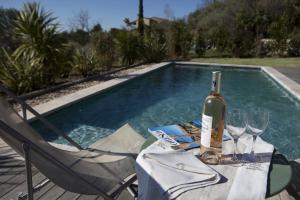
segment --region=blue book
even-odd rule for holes
[[[196,119],[191,122],[187,123],[183,123],[158,127],[153,127],[148,129],[148,130],[151,134],[165,143],[169,144],[171,146],[178,146],[179,144],[179,147],[186,150],[200,147],[200,133],[202,125],[201,120],[197,119]],[[230,140],[229,136],[223,135],[223,141]]]

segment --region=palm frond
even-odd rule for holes
[[[64,44],[60,42],[58,34],[58,24],[56,21],[57,18],[52,16],[52,12],[47,12],[41,7],[39,3],[34,2],[32,3],[25,3],[22,10],[19,13],[15,22],[15,30],[21,39],[22,43],[12,55],[17,59],[24,59],[37,69],[41,75],[41,84],[48,84],[54,81],[55,77],[58,71],[57,69],[60,65],[59,61],[62,56],[65,49]]]

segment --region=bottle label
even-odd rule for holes
[[[204,114],[202,116],[202,121],[201,138],[201,145],[202,145],[209,148],[210,146],[211,138],[212,124],[213,118],[210,116],[208,116]]]

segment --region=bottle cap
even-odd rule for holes
[[[216,93],[220,93],[221,79],[221,72],[219,71],[215,71],[213,72],[212,73],[212,85],[211,89],[212,88],[211,90]]]

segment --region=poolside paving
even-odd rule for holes
[[[299,63],[299,67],[276,67],[275,69],[285,75],[291,79],[295,81],[299,84],[300,84],[300,65]]]

